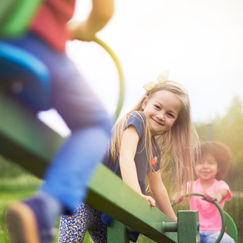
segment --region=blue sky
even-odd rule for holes
[[[243,100],[243,0],[237,0],[131,0],[116,0],[116,7],[114,16],[108,24],[97,36],[104,41],[114,50],[120,61],[124,72],[126,84],[126,93],[123,114],[134,106],[144,93],[142,86],[149,81],[156,80],[157,76],[165,70],[169,70],[171,79],[180,82],[188,91],[191,102],[193,122],[210,122],[216,115],[224,115],[234,96],[238,95]],[[67,44],[68,54],[76,64],[78,68],[85,76],[102,100],[110,113],[114,112],[116,104],[118,91],[118,78],[116,70],[110,58],[101,47],[94,43],[88,43],[73,41]],[[90,7],[90,1],[78,1],[75,18],[82,20],[88,15]],[[53,112],[41,114],[42,118],[50,124],[54,124],[65,135],[67,131],[53,113]]]

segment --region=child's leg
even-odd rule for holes
[[[78,131],[71,137],[67,141],[59,152],[56,158],[46,174],[46,183],[44,183],[41,189],[42,190],[52,195],[56,198],[71,212],[80,205],[86,194],[86,188],[97,165],[102,159],[107,143],[108,136],[98,127],[83,129]],[[94,138],[97,139],[94,146]]]
[[[73,242],[82,243],[86,234],[87,230],[95,243],[107,243],[106,236],[106,227],[101,221],[100,217],[101,213],[93,208],[92,208],[85,203],[82,203],[80,207],[76,210],[72,216],[62,216],[60,220],[59,235],[58,242],[60,243]]]
[[[60,218],[59,235],[58,240],[59,243],[74,242],[80,243],[83,242],[86,233],[92,217],[87,208],[87,204],[83,203],[77,208],[72,216],[69,216],[65,215]]]
[[[68,215],[64,215],[60,217],[60,223],[59,228],[58,241],[59,243],[70,242],[77,242],[77,228],[74,222],[75,220],[75,212],[74,214],[70,216]]]
[[[101,217],[101,212],[93,208],[88,206],[89,207],[89,211],[92,213],[93,217],[92,216],[92,221],[88,229],[88,231],[91,237],[94,242],[95,243],[106,243],[107,241],[107,226],[102,222]]]
[[[47,172],[45,179],[46,183],[44,183],[41,189],[59,200],[69,212],[74,210],[80,205],[86,194],[86,188],[97,166],[105,153],[110,136],[112,123],[109,117],[101,103],[77,70],[75,66],[67,56],[52,49],[44,42],[34,35],[27,35],[24,38],[14,41],[16,45],[28,51],[44,62],[50,71],[52,82],[52,105],[58,112],[72,131],[71,135],[59,151]]]

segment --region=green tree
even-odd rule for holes
[[[235,190],[237,185],[237,190],[243,189],[243,180],[240,175],[243,173],[243,112],[243,106],[242,102],[238,96],[233,98],[233,99],[231,104],[228,109],[226,113],[223,117],[217,117],[209,124],[206,123],[196,124],[196,127],[201,141],[211,140],[218,141],[222,142],[229,146],[233,154],[233,163],[230,170],[227,178]]]

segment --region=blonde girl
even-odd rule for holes
[[[177,179],[180,190],[187,180],[192,179],[193,167],[192,139],[194,132],[191,120],[189,99],[187,92],[177,83],[169,80],[158,83],[151,84],[146,86],[147,91],[134,109],[127,114],[116,124],[108,155],[104,160],[104,164],[120,177],[126,183],[149,202],[153,206],[157,205],[160,210],[174,221],[178,220],[171,206],[168,194],[161,178],[161,162],[172,161],[176,164],[177,170]],[[67,242],[70,236],[79,242],[83,241],[84,235],[87,229],[95,242],[106,242],[106,227],[100,219],[101,213],[96,210],[92,209],[87,205],[83,204],[77,209],[76,214],[72,217],[63,217],[61,220],[60,229],[59,242]],[[146,178],[147,178],[153,197],[146,195]],[[81,223],[77,226],[78,219],[82,218]],[[95,226],[91,223],[86,222],[95,222]],[[95,234],[92,229],[96,228]]]

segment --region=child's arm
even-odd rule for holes
[[[157,172],[150,172],[148,175],[150,188],[158,206],[160,210],[174,221],[176,222],[177,220],[177,218],[173,209],[170,202],[169,198],[168,193],[162,181],[160,172],[159,171]]]
[[[188,199],[185,195],[191,192],[190,191],[191,182],[187,182],[186,189],[184,188],[179,192],[175,193],[172,197],[172,199],[173,203],[177,204],[178,203],[183,203]]]
[[[131,187],[139,194],[147,200],[151,205],[151,206],[155,206],[155,202],[153,198],[149,196],[143,195],[138,181],[138,177],[135,163],[134,159],[136,152],[139,139],[139,137],[135,127],[131,126],[130,126],[123,132],[121,144],[119,160],[121,173],[123,181],[129,185]]]
[[[180,195],[179,198],[177,194],[174,194],[172,197],[173,204],[174,202],[176,204],[181,203],[185,201],[185,196],[184,195]]]
[[[225,199],[228,193],[229,192],[225,189],[221,189],[216,193],[209,193],[211,192],[205,193],[205,195],[207,199],[207,200],[211,201],[215,201],[220,202],[224,199]]]
[[[68,27],[72,39],[76,39],[86,41],[91,41],[94,37],[96,33],[100,30],[108,23],[114,12],[114,0],[92,0],[92,8],[90,13],[87,19],[83,22],[76,21],[72,21],[68,23]]]

